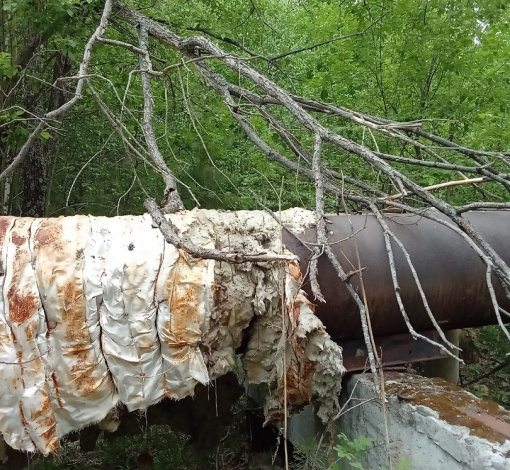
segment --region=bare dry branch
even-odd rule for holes
[[[165,192],[163,202],[164,211],[170,213],[185,209],[178,193],[175,177],[166,164],[163,157],[160,153],[152,123],[154,110],[154,101],[151,84],[150,71],[152,71],[152,67],[148,51],[148,30],[142,22],[138,28],[139,42],[140,50],[143,51],[139,56],[140,69],[142,70],[141,75],[144,104],[144,114],[142,128],[145,138],[149,154],[162,176],[165,183]]]
[[[462,185],[479,183],[491,181],[487,178],[479,177],[481,178],[475,178],[462,180],[452,181],[447,182],[429,186],[421,188],[425,191],[431,191],[451,187]],[[388,197],[385,199],[391,200],[395,200],[400,199],[410,194],[406,192],[405,194],[403,193],[396,194]]]
[[[318,259],[324,252],[325,246],[328,242],[326,232],[324,217],[324,189],[320,159],[322,148],[322,140],[319,135],[315,135],[314,150],[312,164],[312,168],[315,178],[316,210],[316,220],[317,244],[313,249],[313,254],[310,263],[309,271],[310,275],[311,288],[316,300],[322,302],[326,302],[321,292],[317,277],[318,275]]]
[[[167,242],[175,246],[176,248],[185,250],[190,256],[203,259],[210,259],[234,263],[261,262],[281,262],[296,261],[297,257],[291,254],[261,253],[225,252],[213,249],[204,248],[194,244],[188,237],[180,237],[176,234],[170,219],[164,217],[161,211],[153,199],[147,199],[144,204],[145,207],[152,217],[155,224],[161,231]]]

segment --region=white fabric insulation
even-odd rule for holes
[[[243,364],[254,383],[267,382],[280,396],[283,373],[281,330],[264,331],[263,326],[282,318],[280,290],[286,291],[285,311],[290,314],[287,327],[293,330],[287,365],[287,383],[299,383],[294,405],[299,406],[326,393],[314,387],[315,370],[324,371],[331,379],[331,393],[338,395],[342,373],[341,350],[331,341],[299,288],[300,274],[296,263],[249,263],[237,265],[193,258],[167,243],[148,215],[109,218],[81,216],[40,219],[0,217],[0,430],[7,444],[16,449],[47,454],[57,451],[61,436],[102,420],[120,401],[130,410],[144,409],[166,397],[177,399],[192,395],[196,383],[206,384],[233,368],[236,348],[240,345],[242,333],[254,318],[257,343],[249,342],[254,354]],[[230,212],[195,210],[170,216],[178,231],[202,246],[230,251],[280,252],[279,227],[265,212]],[[303,370],[309,371],[309,377],[302,377]],[[304,362],[296,366],[295,357]]]

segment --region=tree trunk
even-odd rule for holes
[[[43,217],[47,214],[51,185],[51,179],[53,171],[53,165],[58,145],[57,135],[53,134],[51,138],[47,140],[38,140],[30,150],[27,158],[22,165],[22,177],[23,191],[21,203],[21,215],[29,217]],[[58,108],[66,102],[66,89],[64,84],[60,84],[58,87],[54,87],[51,92],[47,110],[49,112]],[[71,63],[67,57],[58,54],[55,60],[53,74],[53,83],[60,77],[64,76],[70,72],[71,68]]]

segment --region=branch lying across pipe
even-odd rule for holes
[[[152,199],[147,199],[143,204],[151,216],[155,224],[161,231],[164,236],[166,241],[179,249],[183,249],[191,256],[195,258],[208,259],[233,263],[262,262],[280,262],[297,261],[298,257],[294,255],[277,254],[273,253],[255,253],[233,252],[227,252],[201,247],[195,244],[188,237],[179,237],[176,233],[170,219],[164,217],[156,202]]]
[[[370,343],[368,332],[367,321],[363,304],[355,292],[350,289],[349,278],[340,270],[342,269],[332,252],[328,253],[330,249],[325,242],[321,243],[319,239],[321,231],[320,224],[320,220],[318,217],[317,224],[317,239],[318,245],[321,245],[333,264],[338,273],[339,277],[344,281],[351,294],[356,301],[360,310],[364,333],[366,333],[365,341],[368,347]],[[265,143],[256,133],[255,129],[248,123],[237,113],[232,113],[239,123],[240,121],[247,132],[248,136],[268,155],[279,155],[278,160],[286,166],[291,167],[292,162],[279,154]],[[417,333],[413,328],[406,313],[400,298],[399,303],[405,322],[414,338],[419,338],[425,341],[430,342],[444,351],[449,355],[460,361],[458,357],[442,345],[431,340]],[[426,309],[429,317],[439,333],[442,339],[451,347],[456,347],[446,340],[444,334],[435,320],[429,306],[416,274],[415,278]],[[314,155],[314,170],[312,170],[312,175],[305,175],[315,179],[316,183],[316,191],[319,187],[323,188],[322,183],[317,185],[317,181],[322,182],[322,176],[317,172],[318,164],[316,159],[317,151],[317,135],[316,137],[316,145]],[[222,88],[221,83],[210,81],[214,88],[220,90],[222,94],[227,95],[228,91],[224,88]],[[372,204],[372,210],[375,214],[379,213],[376,207],[369,198],[362,198],[366,204]],[[330,186],[324,186],[328,190],[341,194],[341,189]],[[369,354],[369,358],[371,363],[371,368],[375,369],[375,358]],[[398,289],[398,282],[395,289],[398,300],[400,296]],[[314,256],[318,256],[315,253],[320,246],[314,247]],[[313,259],[309,270],[313,273]],[[313,274],[311,275],[313,289],[314,285]],[[389,252],[392,260],[393,253]],[[475,182],[479,182],[480,178],[477,178]],[[401,246],[405,254],[405,247]],[[414,271],[413,267],[411,262],[411,270]],[[391,243],[388,248],[391,250]],[[318,298],[317,293],[313,293]],[[458,183],[464,183],[463,180]],[[333,257],[336,261],[336,264],[333,260]],[[386,237],[389,235],[385,232]],[[409,257],[407,262],[410,262]],[[389,242],[389,239],[385,240]],[[391,267],[391,259],[390,264]]]
[[[317,300],[324,302],[324,298],[320,290],[317,279],[317,262],[322,253],[325,252],[333,266],[338,276],[344,283],[350,294],[357,304],[360,314],[364,339],[367,350],[370,367],[374,380],[377,393],[381,391],[381,386],[377,372],[377,368],[376,355],[374,351],[367,313],[365,307],[358,294],[350,283],[352,273],[346,274],[328,242],[324,217],[324,184],[320,161],[320,156],[322,149],[322,137],[317,133],[314,138],[314,151],[312,163],[312,169],[315,180],[316,192],[316,222],[317,244],[313,250],[313,255],[310,265],[310,277],[312,290]]]
[[[398,163],[420,166],[429,167],[447,170],[458,171],[469,173],[473,173],[480,174],[482,170],[488,167],[490,165],[478,166],[472,166],[458,165],[447,163],[424,160],[413,159],[379,152],[375,152],[376,155],[385,160],[394,161]],[[501,176],[505,176],[503,173]]]
[[[470,211],[481,210],[479,209],[486,210],[510,210],[510,203],[504,203],[482,202],[476,202],[478,203],[473,203],[462,206],[456,206],[456,210],[458,214]]]
[[[389,228],[388,224],[375,204],[371,204],[371,208],[383,231],[389,235],[395,242],[398,245],[405,257],[420,295],[425,309],[431,322],[445,344],[447,344],[450,348],[460,350],[460,349],[448,340],[436,320],[430,308],[429,304],[415,268],[408,251],[402,242]],[[421,338],[447,352],[446,348],[442,345],[425,337],[421,337]],[[409,331],[414,338],[416,338],[416,333],[409,322],[408,327]],[[460,359],[459,362],[463,362]]]
[[[481,177],[479,178],[475,178],[463,180],[459,180],[442,183],[422,188],[425,191],[430,191],[456,186],[468,184],[473,184],[487,182],[492,181],[488,178]],[[400,193],[384,198],[390,200],[396,200],[405,197],[411,193],[402,194],[404,193]]]
[[[324,252],[325,245],[327,244],[327,239],[324,216],[324,188],[320,160],[322,148],[322,140],[320,135],[315,135],[314,144],[314,150],[312,162],[312,169],[315,178],[316,212],[316,221],[317,245],[313,247],[313,254],[311,259],[309,268],[311,288],[316,300],[325,303],[324,295],[321,292],[317,277],[318,275],[318,259]]]
[[[487,266],[486,273],[486,278],[491,300],[499,325],[509,340],[510,340],[510,333],[502,320],[500,312],[500,308],[498,304],[496,296],[492,282],[492,268],[489,266]]]
[[[182,38],[127,6],[115,0],[118,15],[133,25],[143,23],[151,35],[192,59],[206,54],[218,56],[219,61],[238,75],[247,78],[255,87],[259,87],[266,96],[243,89],[212,73],[203,61],[196,62],[195,66],[206,80],[220,95],[236,120],[255,144],[270,158],[316,182],[318,177],[322,182],[324,191],[331,192],[362,205],[374,208],[376,204],[397,207],[413,212],[415,208],[390,200],[377,199],[358,194],[343,192],[343,187],[327,179],[330,175],[321,169],[317,172],[300,166],[277,151],[260,137],[247,117],[243,115],[241,108],[232,98],[237,94],[252,105],[257,103],[260,113],[264,114],[263,104],[272,103],[282,106],[309,134],[320,137],[321,142],[328,142],[342,150],[359,157],[367,164],[399,186],[402,194],[413,193],[425,204],[433,207],[445,215],[452,221],[447,226],[462,234],[471,247],[478,253],[486,265],[498,276],[506,293],[510,297],[510,268],[501,257],[454,207],[435,196],[388,163],[370,148],[346,138],[327,128],[309,113],[315,111],[343,117],[366,128],[375,130],[388,137],[423,150],[439,161],[443,159],[432,148],[419,141],[420,137],[437,143],[447,150],[455,150],[472,159],[480,165],[473,170],[489,180],[497,182],[510,190],[508,175],[500,173],[481,157],[490,156],[501,159],[504,155],[466,149],[446,140],[429,134],[422,129],[422,122],[400,123],[352,111],[348,109],[291,95],[266,76],[248,65],[243,58],[228,54],[205,37]],[[279,134],[294,153],[300,157],[304,155],[297,144],[284,129],[280,128]],[[325,245],[324,249],[342,279],[346,277],[337,259],[331,256],[329,246]],[[385,232],[385,240],[389,247],[390,265],[392,254],[389,234]],[[426,212],[424,216],[434,220],[434,216]],[[412,138],[409,134],[414,134],[418,139]],[[271,121],[270,117],[266,114],[266,120]],[[398,289],[395,289],[398,300]]]
[[[302,124],[305,129],[314,134],[319,133],[324,140],[332,143],[346,151],[359,156],[368,163],[380,170],[390,178],[396,181],[400,181],[410,190],[426,202],[435,207],[450,218],[460,227],[483,249],[498,268],[498,276],[502,276],[502,282],[510,288],[510,269],[506,263],[472,227],[468,221],[459,216],[451,206],[443,201],[433,196],[418,185],[374,154],[371,150],[345,138],[327,129],[295,102],[289,94],[269,79],[247,65],[243,61],[230,58],[226,58],[221,61],[230,68],[251,80],[254,84],[259,86],[275,98]],[[193,37],[180,41],[179,46],[180,50],[184,52],[198,49],[213,54],[220,54],[224,52],[210,41],[201,37]],[[493,174],[493,179],[498,180],[497,176]],[[509,185],[509,181],[501,180]]]
[[[410,333],[413,339],[421,339],[438,347],[448,355],[460,362],[463,361],[444,346],[416,332],[412,326],[401,297],[400,288],[398,281],[398,277],[395,265],[395,262],[393,250],[390,239],[390,232],[387,226],[375,204],[371,202],[370,207],[377,218],[383,231],[383,235],[386,248],[395,295],[403,318]],[[435,321],[434,321],[436,328],[442,337],[444,337],[444,335]],[[446,344],[451,344],[448,340]],[[427,312],[431,311],[428,307]]]

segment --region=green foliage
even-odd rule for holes
[[[258,0],[254,3],[237,0],[192,0],[188,2],[137,0],[128,3],[183,35],[208,34],[226,50],[248,55],[231,42],[267,58],[368,29],[364,34],[332,42],[276,60],[252,59],[251,64],[292,92],[398,120],[425,119],[429,128],[463,144],[488,150],[508,150],[510,143],[506,97],[510,92],[508,25],[509,7],[506,2],[472,2],[468,0],[401,0],[353,2]],[[163,80],[153,79],[155,102],[155,129],[164,157],[178,178],[190,188],[194,197],[183,186],[179,190],[188,209],[196,205],[194,198],[205,208],[247,209],[259,207],[252,193],[254,189],[263,204],[275,210],[280,202],[271,185],[279,190],[283,180],[283,206],[313,206],[313,184],[287,172],[258,151],[236,125],[219,96],[202,84],[191,67],[181,69],[185,93],[181,89],[175,68]],[[161,178],[143,161],[127,154],[115,135],[101,151],[112,130],[88,94],[82,103],[66,117],[64,128],[54,139],[59,139],[49,214],[85,212],[101,215],[141,212],[145,192],[160,198]],[[103,1],[99,0],[53,0],[42,3],[25,0],[3,0],[2,7],[10,22],[0,53],[0,73],[9,79],[18,76],[20,53],[35,34],[44,33],[48,37],[40,53],[43,60],[23,79],[30,90],[47,100],[54,51],[58,51],[73,62],[73,71],[77,70],[85,42],[96,25]],[[96,43],[89,72],[109,79],[91,78],[93,84],[112,111],[120,115],[127,128],[136,138],[142,139],[139,123],[142,106],[139,75],[130,73],[138,68],[138,58],[126,50]],[[355,124],[324,115],[320,119],[338,133],[390,153],[421,159],[415,148],[398,144],[379,134],[372,136]],[[369,166],[346,154],[325,146],[323,160],[328,166],[391,190],[392,186]],[[6,159],[17,152],[35,123],[26,120],[7,127],[0,137]],[[439,169],[418,167],[398,167],[423,186],[443,182],[452,175]],[[474,187],[460,187],[436,193],[453,204],[462,204],[484,198]],[[289,158],[296,161],[272,128],[253,115],[251,121],[263,137]],[[154,67],[160,69],[179,60],[175,52],[151,40]],[[107,36],[136,44],[136,38],[121,28],[110,28]],[[211,67],[244,86],[251,86],[234,73],[211,61]],[[497,199],[508,200],[507,194],[493,183],[483,186]],[[270,110],[292,130],[295,123],[281,108]],[[85,163],[99,151],[78,177],[67,204],[69,188]],[[295,136],[311,149],[310,137],[297,130]],[[470,162],[459,155],[452,163],[465,164]],[[327,200],[327,210],[335,210],[333,201]],[[133,186],[133,166],[139,178]],[[13,116],[1,113],[2,122]],[[121,113],[121,100],[125,98],[125,107]]]
[[[317,442],[313,439],[305,440],[294,453],[294,462],[292,466],[292,470],[346,470],[350,468],[355,468],[361,470],[370,470],[363,466],[363,462],[367,460],[367,453],[373,445],[373,440],[366,436],[360,436],[351,440],[344,433],[340,433],[337,437],[337,444],[332,447],[336,455],[332,464],[330,461],[328,445],[322,444],[319,449]],[[409,459],[400,459],[392,464],[392,470],[411,470],[411,464]]]
[[[464,358],[466,363],[461,370],[464,384],[465,383],[478,378],[495,368],[500,364],[508,364],[509,345],[508,339],[499,326],[487,326],[471,332],[469,344],[462,345],[467,350],[474,350],[475,354]],[[508,408],[510,405],[510,369],[508,365],[503,368],[483,379],[469,386],[469,391],[480,397],[496,402]]]
[[[66,442],[57,458],[38,459],[29,466],[34,470],[61,470],[81,467],[85,470],[114,469],[121,470],[133,468],[137,468],[137,457],[147,446],[153,449],[154,469],[159,470],[175,469],[190,470],[206,468],[209,457],[207,454],[198,452],[187,445],[186,440],[182,435],[172,432],[166,426],[154,426],[146,439],[142,435],[121,437],[111,440],[100,437],[95,450],[87,453],[80,452],[78,442]]]
[[[374,441],[370,437],[362,436],[351,440],[343,433],[341,433],[337,436],[339,443],[333,447],[333,448],[337,454],[339,460],[345,461],[348,467],[355,468],[361,470],[366,470],[362,463],[361,463],[365,456],[366,452]],[[336,461],[330,468],[330,470],[342,470],[346,467]]]
[[[10,53],[4,52],[0,52],[0,77],[6,77],[10,79],[14,77],[17,74],[18,70],[12,63],[12,57]]]

